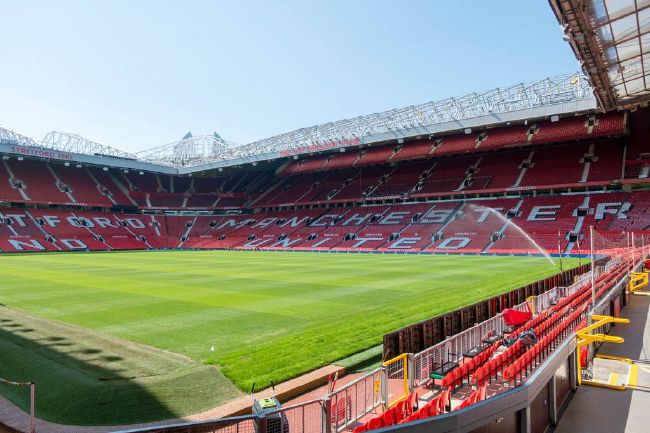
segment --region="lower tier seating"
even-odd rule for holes
[[[622,192],[452,201],[437,201],[422,203],[289,210],[223,215],[156,215],[128,214],[81,210],[26,208],[0,208],[0,250],[8,252],[79,249],[215,248],[324,250],[496,254],[585,253],[589,251],[587,240],[590,225],[603,233],[624,231],[647,232],[650,227],[650,218],[646,212],[650,191]]]

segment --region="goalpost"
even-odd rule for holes
[[[30,414],[29,433],[35,433],[35,384],[32,382],[26,382],[14,381],[6,379],[0,377],[0,383],[20,387],[29,387],[30,393]]]

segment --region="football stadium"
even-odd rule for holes
[[[650,75],[644,72],[650,46],[650,2],[626,0],[549,0],[548,5],[580,66],[578,71],[395,109],[310,126],[240,145],[216,134],[187,134],[179,141],[131,153],[71,133],[49,132],[39,141],[6,124],[0,130],[0,432],[303,433],[361,433],[366,431],[508,433],[647,431],[650,378],[650,360],[644,358],[648,336],[650,239]]]

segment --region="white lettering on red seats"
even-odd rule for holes
[[[69,224],[75,227],[87,227],[91,228],[94,227],[94,223],[92,221],[85,217],[80,217],[70,216],[66,218],[68,219]]]
[[[144,229],[146,226],[142,221],[136,218],[126,218],[125,220],[128,225],[135,229]]]
[[[362,246],[367,242],[372,241],[380,241],[384,239],[381,237],[366,237],[364,238],[356,238],[357,242],[351,247],[354,248],[358,248]]]
[[[285,227],[289,225],[293,228],[294,228],[303,223],[310,218],[308,217],[304,217],[300,219],[294,216],[284,222],[285,223],[280,224],[280,227]]]
[[[85,243],[78,239],[59,239],[58,241],[60,242],[66,247],[70,249],[88,249],[87,245]]]
[[[256,227],[265,228],[273,224],[277,219],[278,218],[272,217],[268,218],[266,218],[260,221],[252,227]]]
[[[430,210],[416,223],[421,224],[441,224],[445,222],[453,212],[453,209],[445,209],[441,210]]]
[[[354,214],[345,221],[342,225],[344,226],[353,225],[357,225],[357,226],[361,225],[369,218],[374,214],[359,215],[361,214]]]
[[[282,240],[275,243],[270,246],[272,247],[276,247],[280,246],[288,248],[301,241],[301,239],[299,238],[294,240],[288,239],[290,238],[286,238]]]
[[[499,212],[500,212],[505,208],[499,207],[495,208],[485,207],[481,206],[483,207],[477,207],[473,208],[474,212],[479,212],[480,214],[478,218],[477,219],[477,223],[481,223],[485,222],[485,221],[492,212],[492,210]]]
[[[228,219],[217,227],[217,229],[221,229],[225,227],[231,227],[233,228],[237,226],[237,223],[235,219]]]
[[[93,217],[93,218],[99,227],[103,228],[112,227],[116,227],[113,223],[110,218],[104,217]]]
[[[256,220],[251,218],[247,218],[240,222],[237,226],[237,228],[243,228],[241,227],[251,226],[255,224]]]
[[[95,226],[94,222],[89,219],[89,218],[81,216],[80,216],[78,217],[77,217],[79,221],[85,227],[91,228],[95,227]]]
[[[410,212],[406,211],[399,211],[397,212],[392,212],[380,220],[379,224],[384,225],[396,225],[401,224],[406,215],[409,215]]]
[[[394,243],[387,247],[390,249],[408,249],[412,247],[423,238],[419,237],[405,237],[403,238],[397,239]]]
[[[337,214],[325,214],[327,215],[323,215],[315,220],[311,225],[312,226],[323,227],[329,225],[329,223],[324,221],[327,219],[335,220],[339,215]]]
[[[311,248],[316,248],[330,240],[332,238],[324,238],[312,245]]]
[[[271,239],[255,239],[257,240],[253,240],[245,244],[244,247],[248,248],[252,248],[260,246],[271,241]]]
[[[57,216],[43,215],[42,217],[46,224],[50,226],[51,227],[57,227],[60,223],[61,222]]]
[[[450,249],[452,250],[461,249],[467,246],[470,242],[470,238],[466,237],[451,237],[444,240],[437,248],[440,249]]]
[[[29,241],[23,241],[15,239],[8,239],[8,242],[12,245],[14,249],[18,251],[22,251],[26,249],[39,250],[45,250],[45,247],[41,244],[36,239],[32,239]]]
[[[25,215],[17,214],[7,214],[6,216],[16,223],[21,227],[26,227],[27,225],[24,220],[26,217]]]
[[[548,206],[536,206],[532,208],[530,213],[526,221],[555,221],[557,217],[557,213],[561,207],[560,205],[550,205]]]
[[[600,220],[604,219],[606,215],[604,214],[610,214],[614,215],[619,219],[626,219],[627,217],[626,213],[627,213],[632,205],[628,202],[612,202],[608,203],[600,203],[596,206],[595,211],[595,219]]]

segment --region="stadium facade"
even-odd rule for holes
[[[587,231],[591,225],[602,231],[644,231],[648,225],[643,208],[649,194],[643,191],[650,168],[648,162],[646,110],[603,113],[598,110],[586,77],[579,73],[307,128],[245,145],[234,145],[215,134],[206,136],[186,135],[181,141],[134,155],[70,134],[51,132],[39,143],[8,130],[2,130],[0,176],[0,247],[1,251],[94,250],[173,248],[281,249],[332,251],[528,254],[540,252],[540,248],[554,254],[582,254],[589,250]],[[527,240],[509,220],[531,234],[537,245]],[[506,216],[505,220],[488,208]]]

